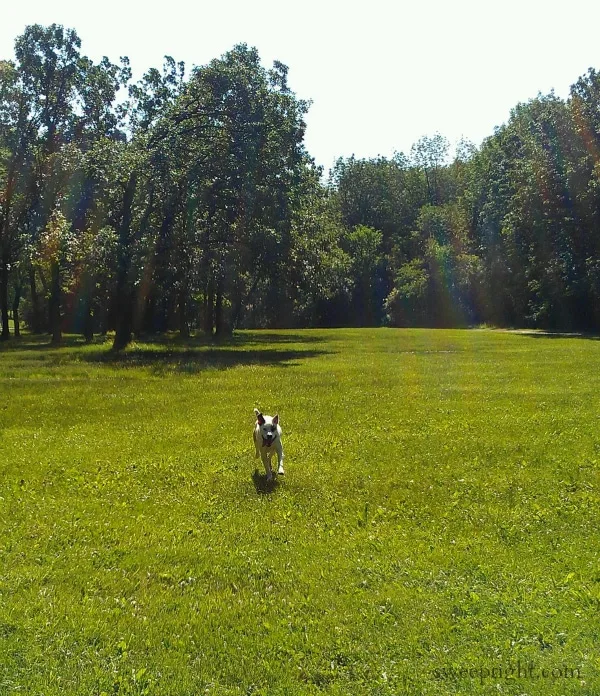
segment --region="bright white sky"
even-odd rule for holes
[[[412,144],[422,136],[442,132],[453,144],[463,136],[478,144],[506,120],[516,104],[552,90],[566,98],[570,85],[591,66],[600,70],[600,4],[599,0],[409,0],[371,0],[353,3],[349,0],[173,0],[156,4],[134,0],[106,0],[86,2],[79,0],[25,0],[11,3],[0,24],[0,58],[12,58],[14,40],[28,24],[60,24],[75,29],[82,40],[82,52],[97,61],[105,54],[116,63],[121,55],[129,55],[136,78],[151,67],[161,68],[165,53],[189,66],[206,64],[242,41],[257,47],[267,68],[277,59],[289,66],[289,84],[299,97],[314,101],[307,118],[307,150],[327,171],[338,156],[392,156],[395,151],[409,152]]]

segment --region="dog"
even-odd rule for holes
[[[273,417],[263,415],[259,410],[255,408],[256,423],[253,433],[253,439],[256,450],[255,458],[260,457],[265,468],[267,481],[270,482],[273,478],[273,472],[271,466],[271,458],[276,451],[278,462],[278,467],[277,474],[284,475],[284,471],[283,462],[284,456],[281,439],[282,432],[279,422],[279,418],[277,414]]]

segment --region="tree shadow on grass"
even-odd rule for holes
[[[174,350],[201,348],[221,348],[228,347],[233,348],[253,345],[262,346],[288,344],[312,344],[324,342],[324,337],[305,332],[300,333],[287,330],[279,332],[264,330],[244,330],[221,338],[200,333],[188,338],[183,338],[178,334],[170,333],[151,335],[140,335],[135,338],[132,345],[140,344],[146,346],[170,348]],[[93,346],[108,348],[112,346],[113,339],[111,335],[95,335],[89,344],[80,334],[64,334],[60,344],[52,344],[50,335],[44,334],[33,334],[25,333],[20,338],[11,337],[9,341],[0,342],[0,349],[19,351],[58,351],[66,349],[75,349]]]
[[[58,351],[66,349],[72,349],[81,348],[87,345],[83,337],[78,335],[70,334],[64,336],[60,344],[52,344],[50,336],[43,334],[24,334],[19,337],[12,337],[8,340],[0,343],[0,351],[14,352],[29,351]],[[107,341],[105,337],[96,337],[91,344],[95,345],[107,345]]]
[[[245,330],[223,340],[227,344],[240,345],[259,344],[257,345],[274,344],[290,344],[288,343],[309,344],[320,343],[325,340],[322,336],[316,335],[307,330],[302,333],[293,332],[288,330],[279,332],[275,332],[267,330]]]
[[[135,367],[150,368],[155,374],[163,374],[173,372],[194,374],[205,370],[224,370],[247,365],[288,367],[297,366],[303,360],[327,354],[329,351],[315,350],[241,349],[229,347],[220,348],[172,350],[130,349],[124,352],[100,351],[93,351],[82,354],[82,360],[121,368]]]
[[[307,359],[327,354],[328,350],[303,347],[325,341],[322,337],[298,332],[243,331],[221,339],[200,334],[185,340],[174,334],[138,337],[124,351],[111,351],[112,341],[110,337],[99,336],[87,345],[81,336],[70,334],[63,336],[63,342],[58,346],[51,344],[47,335],[27,335],[2,345],[17,352],[27,352],[35,359],[41,358],[46,364],[54,366],[66,365],[72,362],[88,362],[120,368],[146,368],[159,375],[175,372],[193,374],[207,370],[224,370],[243,365],[292,367]]]
[[[530,338],[539,339],[570,339],[589,340],[596,341],[600,340],[600,335],[591,333],[581,332],[555,332],[536,330],[521,330],[516,333]]]

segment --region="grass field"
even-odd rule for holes
[[[600,340],[492,331],[377,330],[243,332],[225,346],[169,341],[134,345],[118,359],[102,341],[86,347],[73,338],[57,350],[27,336],[0,349],[0,694],[209,696],[325,694],[401,695],[487,694],[592,696],[600,694],[600,563],[599,558]],[[254,406],[281,416],[287,475],[269,489],[255,459],[251,442]]]

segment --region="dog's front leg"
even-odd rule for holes
[[[284,470],[283,463],[284,455],[282,445],[279,439],[275,444],[277,454],[278,462],[278,475],[284,475]]]
[[[257,432],[256,434],[256,430],[253,434],[253,440],[255,447],[255,458],[259,458],[261,455],[260,451],[260,447]]]
[[[261,457],[265,468],[267,481],[271,482],[273,475],[271,465],[271,457],[263,450],[261,453]]]

